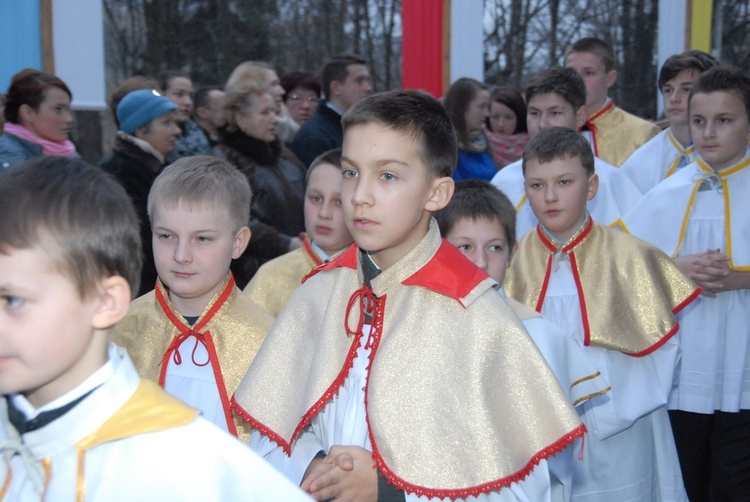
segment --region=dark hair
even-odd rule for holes
[[[47,92],[51,88],[57,88],[63,91],[72,99],[72,94],[68,87],[61,79],[54,75],[46,72],[27,68],[14,75],[7,93],[4,113],[6,121],[16,124],[20,124],[20,118],[19,111],[21,106],[25,104],[35,110],[37,110],[46,97]]]
[[[690,69],[696,71],[700,74],[715,66],[719,66],[719,62],[714,58],[705,52],[698,50],[691,50],[682,53],[670,56],[664,63],[659,73],[658,82],[658,87],[660,91],[665,84],[677,76],[681,71]]]
[[[375,123],[385,126],[413,139],[419,151],[421,159],[429,173],[436,177],[451,176],[457,163],[457,143],[455,133],[446,112],[437,100],[424,92],[411,90],[398,90],[372,95],[361,100],[345,113],[341,120],[344,132],[357,125]]]
[[[442,236],[446,237],[457,223],[464,219],[477,220],[496,221],[503,227],[508,246],[511,250],[516,242],[516,210],[506,195],[490,183],[486,181],[473,179],[456,182],[453,197],[445,207],[434,213]]]
[[[333,81],[343,83],[348,75],[348,67],[352,65],[366,65],[368,61],[354,54],[341,54],[336,56],[325,64],[321,73],[323,84],[323,90],[325,99],[329,101],[331,96],[330,91],[330,86]]]
[[[592,53],[598,55],[602,60],[604,64],[606,72],[614,71],[616,63],[616,56],[613,48],[611,44],[601,39],[593,37],[587,37],[577,41],[566,50],[564,58],[567,61],[568,56],[572,53]]]
[[[176,78],[184,78],[192,81],[190,77],[187,73],[181,71],[175,70],[163,70],[156,77],[159,88],[159,90],[163,93],[167,91],[172,80]]]
[[[574,69],[556,66],[545,69],[535,74],[530,80],[525,92],[527,106],[530,101],[534,96],[549,93],[554,93],[562,97],[572,106],[574,111],[577,111],[586,104],[586,88],[583,80]]]
[[[323,164],[329,164],[341,169],[341,161],[342,151],[340,147],[326,151],[315,158],[306,172],[305,183],[307,183],[313,170],[317,167]]]
[[[469,140],[469,132],[466,127],[465,114],[471,102],[477,95],[480,91],[489,89],[486,85],[474,79],[465,77],[457,80],[450,86],[443,100],[443,104],[456,132],[459,142],[463,144],[467,144]]]
[[[746,114],[750,119],[750,78],[745,75],[739,67],[728,65],[714,67],[701,74],[694,84],[690,95],[689,104],[694,95],[701,93],[705,94],[722,91],[734,93],[737,97],[741,99],[744,105]]]
[[[555,160],[562,160],[579,158],[581,164],[589,177],[595,173],[595,161],[590,142],[572,129],[561,127],[550,127],[539,132],[530,142],[524,150],[522,159],[522,167],[525,175],[527,162],[535,160],[542,164],[551,162]]]
[[[110,97],[109,104],[111,110],[116,124],[119,130],[120,124],[117,118],[117,106],[124,97],[132,91],[144,89],[157,89],[158,83],[154,80],[141,76],[134,76],[122,82],[112,93]]]
[[[208,87],[203,87],[196,91],[193,98],[193,110],[194,110],[200,107],[204,108],[208,106],[209,102],[210,93],[213,91],[222,91],[223,93],[223,88],[219,86],[206,86]]]
[[[82,299],[96,294],[99,281],[106,277],[121,276],[129,282],[132,294],[136,294],[139,287],[142,260],[138,218],[132,203],[124,188],[110,175],[101,169],[87,164],[81,160],[55,156],[44,156],[19,165],[0,173],[0,245],[0,253],[7,254],[13,249],[26,249],[41,247],[47,251],[56,269],[74,283]]]
[[[513,132],[513,134],[528,132],[526,116],[526,104],[519,90],[512,87],[500,87],[493,90],[490,95],[491,102],[497,102],[503,104],[512,110],[516,117],[516,128]],[[486,122],[487,128],[491,130],[489,117]]]
[[[280,81],[280,85],[284,88],[285,92],[283,99],[286,102],[293,90],[297,88],[301,88],[309,90],[315,93],[319,98],[321,94],[321,86],[320,79],[314,74],[310,72],[294,71],[283,76]]]

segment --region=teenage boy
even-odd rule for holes
[[[527,124],[529,134],[532,139],[547,127],[565,127],[577,131],[586,120],[586,88],[582,78],[573,70],[559,67],[551,67],[534,75],[525,91],[527,106]],[[594,196],[588,203],[588,209],[596,221],[605,225],[610,225],[618,221],[641,197],[641,193],[630,179],[617,168],[595,156],[595,168],[599,182],[599,188]],[[491,182],[507,195],[517,209],[516,234],[519,239],[537,226],[538,220],[529,204],[525,191],[522,160],[518,160],[498,172]]]
[[[341,124],[342,115],[357,102],[367,96],[372,90],[367,61],[355,55],[343,54],[335,57],[324,66],[322,74],[324,99],[320,101],[317,111],[308,122],[303,125],[294,137],[289,148],[307,168],[317,156],[331,149],[341,148],[343,140],[343,132]]]
[[[505,293],[539,312],[583,344],[596,368],[600,369],[611,385],[610,400],[603,407],[593,406],[581,417],[591,434],[587,435],[581,462],[574,464],[573,499],[588,501],[618,501],[685,500],[683,484],[665,405],[672,385],[679,353],[675,334],[679,326],[674,315],[697,297],[700,290],[678,270],[670,258],[656,248],[626,234],[595,223],[587,211],[585,203],[595,195],[598,183],[592,151],[586,139],[568,128],[550,128],[537,135],[525,149],[523,158],[526,189],[532,208],[539,219],[538,228],[520,240],[517,260],[512,263],[505,280]]]
[[[507,270],[517,249],[515,226],[515,210],[509,199],[499,190],[489,183],[481,180],[464,180],[456,183],[455,193],[448,205],[434,214],[442,235],[477,266],[483,270],[502,287]],[[522,322],[566,393],[571,403],[577,408],[591,399],[606,395],[610,389],[607,381],[592,364],[580,343],[541,316],[538,312],[511,298],[506,297],[500,288],[499,293],[503,296]]]
[[[140,379],[125,350],[107,341],[108,332],[126,313],[140,274],[138,219],[125,192],[109,175],[78,160],[61,157],[45,157],[0,173],[0,324],[0,455],[4,467],[0,471],[0,494],[4,500],[84,500],[105,501],[154,500],[305,500],[305,495],[235,439],[223,433],[192,410],[150,382]]]
[[[750,467],[746,454],[750,449],[750,266],[750,205],[748,201],[750,174],[747,140],[750,129],[750,79],[736,67],[715,67],[700,75],[693,87],[689,101],[690,132],[698,155],[697,160],[661,182],[624,218],[625,226],[633,234],[654,244],[673,257],[682,270],[704,289],[700,302],[680,315],[682,356],[682,368],[669,402],[670,415],[690,500],[743,500],[750,492]]]
[[[626,173],[644,194],[665,178],[673,174],[679,169],[695,161],[697,155],[691,139],[688,118],[688,99],[695,81],[701,73],[719,64],[713,57],[699,50],[692,50],[667,58],[659,73],[658,85],[663,97],[663,107],[670,126],[635,151],[622,166],[621,170]]]
[[[302,247],[274,259],[261,266],[243,291],[248,297],[274,317],[277,317],[293,293],[300,285],[305,277],[318,266],[330,261],[354,242],[344,221],[341,197],[341,149],[335,149],[324,153],[314,160],[306,174],[306,185],[304,209],[306,238]]]
[[[453,192],[452,171],[457,161],[457,143],[449,118],[438,101],[418,91],[395,91],[367,97],[343,117],[342,198],[346,223],[356,243],[339,258],[323,266],[292,295],[235,395],[236,405],[254,427],[251,445],[317,500],[358,496],[368,501],[386,497],[462,499],[486,494],[490,500],[563,500],[547,460],[582,435],[583,429],[551,372],[512,311],[493,289],[495,282],[442,239],[430,213],[445,207]]]
[[[617,106],[607,95],[610,88],[616,83],[617,77],[615,51],[609,43],[597,38],[583,38],[574,43],[565,53],[564,66],[575,70],[584,80],[586,87],[586,107],[588,117],[581,130],[585,132],[593,147],[596,156],[617,167],[621,166],[634,151],[660,132],[656,125],[626,112]]]
[[[154,183],[148,200],[148,211],[153,231],[154,258],[159,277],[155,290],[135,300],[128,315],[118,326],[114,340],[127,348],[141,376],[158,383],[168,392],[201,411],[205,417],[220,428],[247,441],[250,431],[240,417],[235,417],[231,410],[230,399],[272,324],[273,318],[239,291],[229,270],[230,262],[242,254],[251,236],[248,226],[251,195],[246,177],[229,163],[216,157],[199,156],[183,158],[166,168]]]

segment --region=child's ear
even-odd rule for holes
[[[596,194],[598,190],[599,184],[599,180],[598,175],[595,173],[589,177],[588,182],[587,200],[592,200]]]
[[[581,127],[585,124],[588,117],[588,112],[585,105],[583,105],[575,112],[576,116],[576,130],[580,130]]]
[[[243,226],[237,233],[234,240],[232,251],[232,259],[236,259],[240,257],[245,250],[250,241],[251,235],[251,231],[248,226]]]
[[[455,181],[450,177],[441,177],[435,179],[432,184],[432,192],[430,197],[425,205],[425,211],[434,212],[443,208],[448,204],[452,197],[455,187]]]
[[[510,254],[505,268],[509,268],[511,264],[513,258],[518,248],[518,244],[516,241],[513,246],[510,252]]]
[[[127,314],[131,299],[131,291],[130,286],[127,280],[121,276],[112,276],[101,280],[101,288],[97,298],[98,304],[92,320],[93,327],[98,330],[105,330],[110,328],[116,324]]]
[[[608,72],[606,78],[606,85],[608,89],[610,88],[616,83],[617,79],[617,71],[615,70],[611,70],[613,71]]]

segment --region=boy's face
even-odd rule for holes
[[[541,164],[537,158],[527,161],[525,169],[525,190],[533,211],[540,223],[559,240],[564,242],[581,227],[586,215],[586,202],[595,196],[598,185],[598,179],[595,173],[590,178],[581,164],[580,159],[576,158],[557,159]]]
[[[344,222],[344,213],[342,208],[341,193],[342,176],[339,168],[331,164],[322,164],[315,167],[310,174],[307,184],[304,206],[305,226],[308,236],[324,251],[330,255],[335,253],[351,244],[353,240]]]
[[[583,106],[576,111],[573,107],[564,97],[557,93],[551,92],[552,93],[539,94],[531,97],[527,106],[527,125],[529,134],[532,139],[541,131],[550,127],[563,127],[576,130],[583,125],[586,119],[586,112]]]
[[[690,100],[690,131],[697,153],[716,171],[732,166],[737,163],[746,155],[750,128],[746,107],[739,95],[733,92],[719,91],[715,92],[694,94]]]
[[[595,53],[587,52],[573,52],[568,55],[565,60],[565,67],[574,69],[581,77],[584,81],[587,95],[586,106],[588,113],[595,113],[603,106],[606,100],[609,88],[613,86],[617,78],[617,74],[615,70],[607,71],[602,57]]]
[[[227,210],[207,206],[194,208],[181,203],[173,207],[155,204],[152,219],[153,247],[155,264],[159,277],[169,290],[169,297],[182,316],[199,316],[218,289],[229,270],[231,260],[239,257],[247,245],[250,233],[248,227],[243,227],[236,233],[233,229],[233,224]]]
[[[694,69],[689,68],[681,71],[673,78],[669,80],[663,85],[661,89],[665,114],[671,125],[688,125],[688,102],[689,96],[695,81],[700,74]]]
[[[453,181],[450,177],[437,178],[431,175],[422,161],[416,142],[404,133],[385,127],[377,123],[367,123],[354,126],[347,130],[343,144],[342,167],[343,182],[342,189],[342,201],[346,225],[359,247],[369,252],[372,258],[380,268],[386,269],[403,257],[419,243],[427,232],[432,212],[444,207],[450,199],[453,191]]]
[[[455,223],[450,231],[444,237],[478,267],[487,272],[492,279],[502,286],[507,269],[510,265],[512,251],[508,245],[505,228],[499,221],[493,220],[464,218]]]
[[[98,298],[82,299],[73,281],[53,268],[50,253],[38,246],[30,249],[10,249],[7,255],[0,253],[0,394],[21,393],[37,408],[54,400],[75,388],[105,363],[107,341],[105,333],[96,333],[95,320],[100,302]]]

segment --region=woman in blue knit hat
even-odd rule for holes
[[[177,106],[157,91],[150,89],[143,89],[129,92],[117,105],[117,119],[120,126],[112,152],[101,161],[100,166],[115,177],[122,185],[132,200],[140,221],[143,252],[143,267],[141,277],[139,296],[153,289],[156,281],[157,275],[153,259],[151,231],[147,211],[147,200],[152,183],[166,163],[167,156],[175,147],[176,140],[181,131],[175,119]]]

